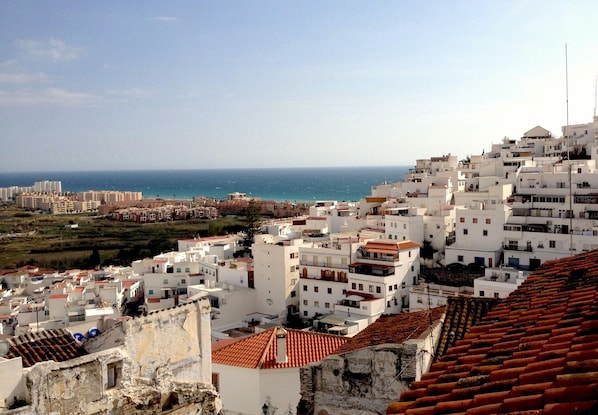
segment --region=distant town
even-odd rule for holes
[[[519,413],[525,410],[572,414],[571,400],[588,413],[598,409],[598,325],[598,169],[598,119],[596,115],[591,123],[565,126],[560,137],[537,125],[517,140],[506,138],[480,154],[460,158],[452,153],[419,160],[401,181],[380,183],[359,201],[320,200],[310,204],[264,201],[237,192],[220,201],[198,197],[191,201],[145,200],[140,192],[91,191],[68,194],[57,181],[39,181],[28,187],[0,188],[0,201],[55,216],[91,212],[119,221],[150,223],[246,214],[249,205],[256,206],[262,222],[248,247],[246,233],[180,239],[177,250],[135,260],[130,265],[60,271],[28,266],[0,271],[0,414],[126,414],[132,413],[221,414],[348,414],[463,413],[489,405],[487,413]],[[557,395],[557,388],[574,387],[574,396]]]

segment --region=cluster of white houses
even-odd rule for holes
[[[541,126],[528,131],[519,141],[505,139],[487,152],[460,160],[453,154],[422,160],[401,181],[381,184],[359,202],[320,201],[311,206],[308,216],[264,224],[251,249],[251,257],[242,256],[241,235],[181,240],[177,251],[135,261],[127,268],[57,273],[28,268],[6,272],[0,278],[3,287],[0,303],[0,334],[17,335],[49,329],[67,329],[84,340],[113,329],[127,315],[150,315],[198,302],[210,306],[202,312],[210,315],[212,341],[232,339],[232,332],[260,326],[262,330],[294,320],[310,321],[313,331],[352,338],[382,316],[426,310],[445,305],[453,296],[504,298],[525,280],[527,274],[545,262],[598,248],[598,117],[591,123],[563,128],[563,138],[554,138]],[[466,287],[422,281],[422,267],[455,266],[485,268],[485,274]],[[223,395],[223,408],[233,412],[258,413],[259,407],[243,410],[243,398]],[[274,400],[279,409],[297,397],[268,396],[264,387],[253,406]],[[271,339],[286,339],[284,332],[272,331]],[[277,364],[284,366],[284,355]]]

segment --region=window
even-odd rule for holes
[[[330,308],[330,303],[328,302],[325,303],[325,308],[328,308],[326,309]]]
[[[464,223],[465,222],[465,218],[463,217],[460,218],[460,223]]]
[[[154,294],[154,290],[153,289],[149,289],[149,295],[153,295]]]
[[[414,272],[414,267],[412,264],[411,268],[411,272]]]
[[[303,291],[308,291],[308,289],[307,285],[303,285]]]
[[[403,281],[401,284],[401,288],[404,289],[406,288],[406,283]]]
[[[168,283],[168,279],[164,279],[163,282],[163,284],[167,285]]]
[[[314,307],[319,308],[319,301],[314,301]]]
[[[181,273],[181,268],[177,267],[176,270],[177,273]]]
[[[554,240],[550,240],[549,243],[549,247],[552,248],[556,248],[556,241]]]
[[[318,286],[314,286],[314,292],[319,292],[319,287]]]
[[[389,292],[392,291],[392,285],[389,285],[388,290]]]
[[[181,279],[181,284],[186,284],[186,279],[184,278]]]
[[[296,297],[296,291],[291,291],[291,297]]]
[[[363,291],[363,284],[360,283],[358,286],[358,289],[361,291]]]
[[[478,219],[476,218],[472,218],[472,222],[475,224],[479,223],[478,222]]]
[[[369,285],[369,292],[373,293],[374,291],[374,287],[373,285]]]
[[[457,257],[457,261],[459,262],[463,262],[464,260],[464,256],[462,255],[458,255]]]
[[[483,290],[480,290],[479,295],[480,297],[484,297],[485,294]]]
[[[483,230],[483,236],[488,236],[488,231],[487,230]]]
[[[303,314],[306,318],[308,316],[308,312],[306,311],[304,311]]]
[[[352,289],[355,290],[356,288],[356,283],[352,283]]]
[[[417,301],[417,303],[423,304],[423,300],[421,296],[418,296]]]
[[[463,235],[468,235],[468,229],[463,229]]]
[[[328,294],[332,294],[332,288],[327,288],[327,292]]]
[[[220,392],[219,387],[219,373],[214,373],[213,371],[212,376],[212,383],[214,386],[217,392]]]
[[[306,306],[308,305],[308,300],[303,300],[303,305]]]
[[[494,298],[498,299],[499,297],[499,293],[498,292],[494,292]]]
[[[119,382],[121,375],[122,362],[115,362],[107,365],[107,388],[112,388],[116,386]]]
[[[299,256],[297,252],[292,252],[294,253],[290,253],[290,259],[297,259]]]
[[[394,284],[394,290],[397,290],[398,288],[398,284]]]
[[[486,218],[485,221],[486,224],[491,224],[491,219],[490,218]]]
[[[380,286],[376,286],[376,293],[380,294],[381,292],[381,288]]]

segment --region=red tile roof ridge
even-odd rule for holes
[[[267,330],[244,337],[216,349],[212,354],[212,363],[251,368],[269,369],[299,367],[312,362],[318,361],[332,353],[349,339],[345,337],[322,333],[285,328],[286,334],[286,345],[287,363],[276,363],[276,332],[278,326]]]

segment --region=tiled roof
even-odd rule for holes
[[[337,354],[349,352],[354,350],[377,345],[392,343],[400,344],[411,338],[418,338],[434,323],[441,318],[445,311],[445,307],[438,307],[430,310],[381,316],[373,323],[353,337],[346,343],[337,350]]]
[[[598,413],[598,250],[559,260],[549,261],[529,276],[527,280],[506,299],[500,302],[438,361],[432,365],[429,372],[419,381],[411,383],[411,389],[402,393],[399,402],[391,403],[387,409],[387,414],[443,414],[460,413],[471,414],[591,414]]]
[[[496,299],[474,297],[454,296],[447,299],[446,316],[436,350],[435,357],[437,359],[444,355],[449,348],[454,346],[457,341],[463,339],[464,335],[469,331],[470,327],[478,323],[492,308],[497,303]]]
[[[346,337],[289,329],[285,329],[287,333],[286,339],[287,363],[276,363],[277,352],[276,333],[277,327],[243,338],[223,347],[213,346],[212,363],[240,367],[266,369],[300,367],[310,363],[319,361],[334,352],[347,341]]]
[[[71,333],[64,329],[46,330],[35,333],[29,333],[8,339],[9,351],[4,357],[9,359],[21,356],[24,368],[32,366],[36,363],[52,360],[59,362],[68,360],[88,354],[80,344],[76,342]]]

